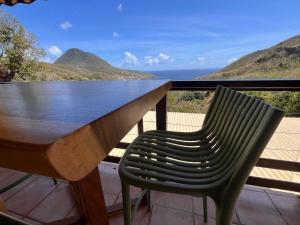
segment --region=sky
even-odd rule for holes
[[[300,0],[294,0],[151,0],[147,1],[137,0],[107,0],[103,1],[95,0],[84,1],[74,0],[37,0],[32,5],[19,4],[13,7],[1,6],[0,8],[16,17],[25,27],[28,31],[36,35],[38,39],[38,45],[46,50],[47,55],[43,60],[53,62],[64,52],[70,48],[76,48],[93,53],[115,66],[124,68],[149,71],[158,70],[221,68],[233,62],[244,55],[260,49],[267,48],[290,37],[300,34]]]

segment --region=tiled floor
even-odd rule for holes
[[[41,224],[69,217],[78,213],[67,183],[61,180],[56,187],[50,178],[34,176],[20,185],[0,196],[5,202],[10,214],[34,224]],[[259,188],[251,186],[246,186],[243,191],[238,202],[233,221],[235,224],[254,225],[300,225],[300,199],[294,194]],[[172,194],[157,192],[153,192],[152,197],[153,206],[148,214],[146,207],[141,207],[135,220],[137,225],[203,225],[202,203],[201,199],[189,196]],[[121,192],[120,181],[117,174],[117,165],[109,163],[102,163],[99,167],[107,205],[115,204],[121,201]],[[22,175],[21,173],[0,168],[0,188],[11,182],[18,177]],[[110,218],[110,225],[119,225],[123,224],[122,214],[117,214]],[[208,224],[214,224],[214,215],[215,213],[214,204],[210,199],[209,204],[209,220]],[[132,197],[137,196],[140,190],[137,188],[132,188]]]

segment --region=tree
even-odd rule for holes
[[[44,54],[44,51],[36,46],[37,45],[37,41],[36,37],[32,34],[26,31],[24,27],[11,15],[4,12],[5,11],[0,10],[0,81],[8,82],[14,79],[25,80],[31,80],[36,72],[41,69],[41,64],[37,61],[42,58]]]

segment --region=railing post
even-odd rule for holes
[[[140,135],[144,133],[143,119],[143,117],[138,123],[138,135]]]
[[[157,103],[156,108],[156,129],[159,130],[166,130],[167,128],[167,97],[166,95]]]

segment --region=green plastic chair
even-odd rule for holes
[[[130,225],[132,221],[129,186],[132,185],[143,188],[142,196],[147,194],[150,205],[150,190],[154,190],[203,197],[204,207],[204,220],[207,221],[207,196],[214,200],[216,207],[216,225],[230,225],[235,205],[243,186],[269,140],[283,117],[283,111],[254,98],[227,88],[218,86],[205,118],[203,126],[199,131],[186,133],[156,130],[146,132],[135,139],[126,151],[119,165],[119,174],[121,179],[123,199],[124,219],[124,225]],[[138,210],[136,204],[134,211]]]

